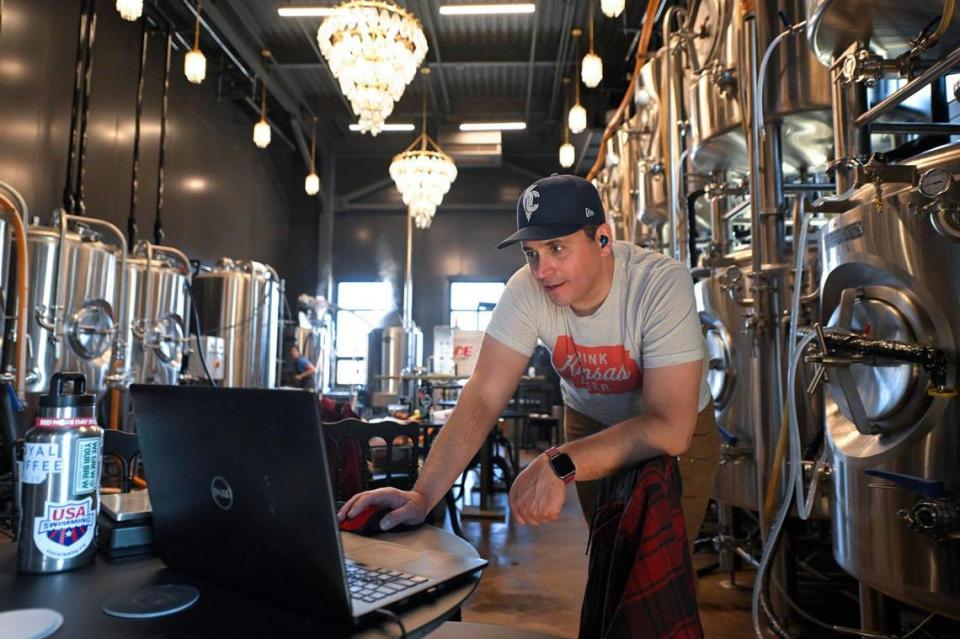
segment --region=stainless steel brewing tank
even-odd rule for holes
[[[419,366],[422,361],[422,332],[416,327],[406,332],[402,326],[394,325],[372,329],[368,336],[367,385],[368,389],[372,389],[371,398],[377,393],[396,395],[403,394],[405,386],[399,376]]]
[[[884,434],[862,434],[853,425],[845,397],[838,387],[829,385],[826,435],[834,460],[833,552],[840,565],[868,586],[897,599],[951,617],[960,619],[960,544],[912,528],[900,513],[910,514],[921,502],[939,502],[922,494],[917,485],[871,475],[867,472],[884,471],[940,483],[955,496],[960,490],[960,402],[927,395],[927,376],[917,366],[888,364],[879,366],[855,365],[849,367],[866,414]],[[870,336],[924,344],[942,349],[950,361],[947,384],[955,385],[960,331],[960,281],[952,275],[960,271],[960,245],[939,235],[922,207],[931,202],[910,185],[884,184],[883,211],[876,211],[874,186],[863,187],[856,195],[856,208],[834,218],[823,230],[821,241],[823,260],[821,319],[835,324],[843,291],[850,289],[858,295],[853,303],[851,329]],[[952,145],[910,161],[923,172],[936,166],[948,170],[956,179],[960,173],[960,148]]]
[[[690,158],[698,169],[746,170],[749,165],[738,93],[748,76],[742,64],[741,26],[735,13],[735,3],[722,0],[703,0],[691,18],[693,28],[694,72],[689,79],[688,104],[691,137]],[[778,121],[781,127],[784,174],[791,175],[802,171],[822,173],[831,154],[832,144],[830,77],[828,70],[818,63],[801,34],[788,37],[778,45],[767,66],[764,94],[766,122]],[[805,18],[805,3],[800,0],[756,2],[759,56],[783,29],[780,12],[796,22]]]
[[[27,231],[29,290],[27,310],[29,314],[27,380],[27,392],[42,393],[48,388],[52,374],[62,371],[79,371],[86,377],[88,390],[95,393],[103,390],[109,367],[117,322],[119,250],[98,240],[97,234],[87,230],[65,232],[59,275],[57,271],[57,257],[60,235],[59,230],[47,227],[30,226]],[[61,319],[54,322],[55,315]]]
[[[758,510],[760,506],[757,488],[757,476],[754,443],[755,422],[751,405],[751,395],[757,391],[758,380],[753,379],[753,370],[750,364],[753,337],[745,328],[751,309],[739,305],[721,286],[722,269],[718,269],[709,277],[695,283],[696,300],[709,357],[708,382],[713,399],[718,428],[722,429],[722,461],[717,473],[713,496],[719,501],[748,510]],[[749,268],[751,256],[748,250],[732,255],[732,260],[743,268]]]
[[[201,273],[193,279],[193,292],[200,318],[201,334],[224,337],[224,387],[270,388],[276,386],[279,357],[281,290],[279,278],[271,267],[258,262],[222,258],[214,270]]]
[[[178,264],[162,253],[156,253],[148,266],[147,256],[131,257],[127,259],[127,306],[131,319],[126,335],[126,361],[132,382],[177,385],[186,344],[186,328],[189,324],[188,306],[189,264]],[[149,286],[147,282],[148,270],[150,278]]]
[[[637,132],[636,187],[636,217],[640,225],[659,229],[669,218],[668,186],[665,171],[669,168],[667,140],[669,122],[666,117],[666,105],[662,104],[662,83],[665,72],[666,52],[658,51],[641,69],[634,98],[637,112],[630,122],[631,129]]]
[[[842,53],[855,42],[867,43],[871,48],[889,58],[893,58],[910,50],[912,41],[926,28],[931,32],[935,31],[948,0],[923,0],[919,2],[905,2],[901,0],[807,0],[808,12],[807,34],[812,50],[824,65],[830,65],[833,56]],[[935,60],[960,45],[960,10],[959,6],[954,12],[948,28],[936,43],[924,56]]]

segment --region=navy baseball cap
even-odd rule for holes
[[[577,176],[557,174],[537,180],[524,190],[517,202],[517,231],[497,245],[498,249],[526,240],[547,240],[571,234],[587,226],[598,226],[606,222],[603,206],[596,188],[586,180]]]

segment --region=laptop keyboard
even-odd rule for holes
[[[351,597],[367,603],[374,603],[380,600],[426,582],[427,578],[410,574],[397,570],[369,568],[353,562],[347,561],[346,566],[347,580]]]

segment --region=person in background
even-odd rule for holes
[[[551,351],[553,367],[560,376],[565,410],[566,443],[535,458],[515,479],[509,497],[512,518],[520,525],[539,525],[558,519],[573,480],[590,530],[590,560],[579,637],[692,638],[703,637],[696,605],[695,578],[687,540],[697,534],[719,459],[719,442],[706,375],[706,352],[690,274],[684,266],[663,254],[614,239],[595,186],[576,176],[556,175],[536,181],[521,194],[517,206],[517,230],[497,248],[521,242],[527,262],[509,281],[484,336],[477,365],[445,427],[439,433],[413,490],[380,489],[355,496],[337,513],[339,518],[352,517],[373,503],[391,508],[380,527],[421,523],[478,450],[514,392],[539,338]]]
[[[314,365],[303,355],[298,347],[295,345],[290,347],[289,352],[296,372],[295,377],[301,388],[313,390],[315,387],[315,377],[316,369]]]

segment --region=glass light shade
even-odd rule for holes
[[[596,54],[591,52],[586,54],[582,60],[581,69],[581,77],[583,82],[587,87],[594,88],[598,86],[603,78],[603,70],[602,59]]]
[[[143,10],[143,0],[116,0],[116,8],[122,19],[129,21],[135,21],[141,17]]]
[[[575,134],[578,134],[585,130],[587,126],[587,113],[585,108],[581,104],[576,104],[568,111],[568,126],[571,132]]]
[[[575,159],[575,148],[570,142],[562,144],[559,150],[559,162],[561,167],[565,168],[569,168],[573,166]]]
[[[389,169],[389,173],[409,210],[417,228],[428,228],[437,208],[457,176],[457,169],[452,159],[446,153],[424,150],[414,150],[395,155]]]
[[[625,7],[625,0],[601,0],[601,10],[604,15],[610,18],[616,18],[622,13]]]
[[[338,6],[336,11],[320,25],[317,34],[319,48],[358,120],[361,132],[377,135],[424,59],[428,48],[426,38],[418,20],[407,11],[388,2],[374,2],[370,0],[353,0]]]
[[[205,78],[206,72],[206,59],[203,53],[197,48],[187,52],[184,59],[184,72],[185,76],[189,82],[196,84],[202,83]]]
[[[262,149],[268,147],[271,141],[271,130],[270,126],[266,121],[262,119],[255,124],[253,134],[253,140],[256,146]]]
[[[305,191],[307,194],[312,196],[317,194],[320,189],[320,181],[318,176],[316,173],[312,172],[306,176],[305,183]]]

